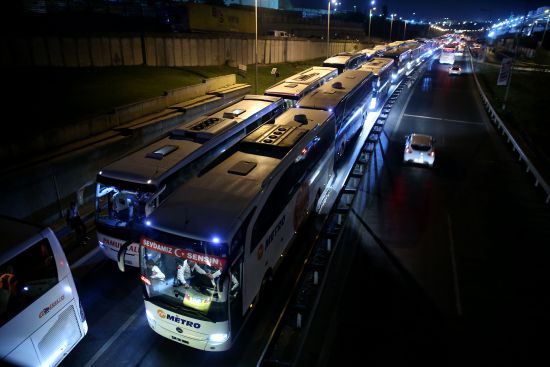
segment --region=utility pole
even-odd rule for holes
[[[255,13],[256,19],[256,39],[254,42],[254,50],[255,48],[254,55],[254,61],[256,64],[256,84],[255,93],[258,94],[258,0],[254,0]]]
[[[331,57],[330,56],[330,17],[331,1],[333,1],[334,0],[329,0],[328,3],[328,7],[327,26],[327,58]]]
[[[395,16],[397,15],[394,13],[392,13],[391,16],[390,31],[389,40],[391,43],[392,35],[392,29],[394,17]]]

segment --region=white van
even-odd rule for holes
[[[289,37],[289,36],[288,32],[284,31],[276,30],[269,30],[267,33],[268,36],[281,37]]]

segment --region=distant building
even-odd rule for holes
[[[279,0],[257,0],[258,7],[268,8],[275,9],[279,9]],[[224,0],[224,4],[229,6],[230,5],[237,5],[250,6],[254,7],[255,5],[255,0]]]

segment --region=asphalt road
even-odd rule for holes
[[[533,365],[535,360],[547,360],[546,349],[548,345],[550,268],[546,263],[550,254],[550,209],[544,202],[544,197],[503,139],[490,124],[480,103],[475,84],[464,56],[456,60],[463,66],[464,75],[448,76],[448,66],[433,61],[417,83],[404,109],[390,115],[364,187],[356,199],[350,228],[344,239],[353,258],[348,278],[342,282],[344,296],[340,300],[328,299],[323,301],[337,304],[329,320],[323,320],[328,337],[319,348],[318,365],[341,365],[345,360],[367,366],[446,365],[461,366],[474,363],[494,366],[506,364]],[[437,138],[435,168],[403,165],[404,136],[412,132],[425,133]]]

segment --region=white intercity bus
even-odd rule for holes
[[[319,109],[334,113],[336,117],[336,151],[339,156],[343,155],[347,145],[356,135],[363,126],[368,114],[368,107],[373,96],[373,81],[375,78],[372,72],[364,70],[347,70],[334,79],[330,82],[318,88],[307,95],[297,103],[297,107],[304,109]]]
[[[373,85],[373,96],[369,104],[369,109],[376,110],[382,102],[383,103],[388,93],[391,86],[391,77],[394,60],[390,58],[380,58],[376,57],[361,66],[360,70],[370,71],[374,74]]]
[[[392,83],[396,84],[397,83],[402,80],[404,76],[408,74],[411,69],[411,50],[405,47],[398,47],[385,51],[383,57],[387,58],[391,58],[394,60],[392,74]]]
[[[328,58],[323,62],[323,67],[330,67],[337,68],[339,73],[342,73],[347,70],[351,70],[358,69],[362,64],[368,60],[368,56],[364,53],[360,52],[341,52]]]
[[[152,329],[162,336],[190,347],[208,351],[226,351],[233,344],[256,301],[261,288],[274,273],[301,225],[314,208],[321,193],[334,174],[335,148],[335,118],[331,112],[290,108],[273,123],[262,125],[208,166],[200,176],[185,183],[150,216],[150,225],[141,239],[141,279],[144,284],[144,296],[147,319]],[[183,287],[177,272],[191,259],[207,274],[195,274],[190,287]],[[164,275],[161,280],[155,278],[146,264],[151,261]]]
[[[266,89],[264,93],[266,95],[280,97],[284,99],[287,107],[295,107],[296,102],[312,91],[334,78],[338,75],[338,71],[336,68],[328,67],[322,67],[314,66],[294,75],[293,75],[278,83]]]
[[[134,242],[127,251],[125,260],[128,265],[138,267],[138,253],[139,231],[145,220],[163,200],[186,180],[194,176],[207,164],[260,125],[271,121],[285,110],[284,102],[281,98],[261,95],[248,95],[238,101],[180,126],[172,131],[165,137],[103,168],[97,175],[96,200],[96,223],[99,246],[107,257],[116,261],[120,246],[128,241]]]
[[[0,231],[2,238],[0,249],[0,363],[15,366],[57,366],[82,338],[86,335],[88,328],[84,313],[67,259],[59,242],[52,230],[10,218],[0,216]]]

